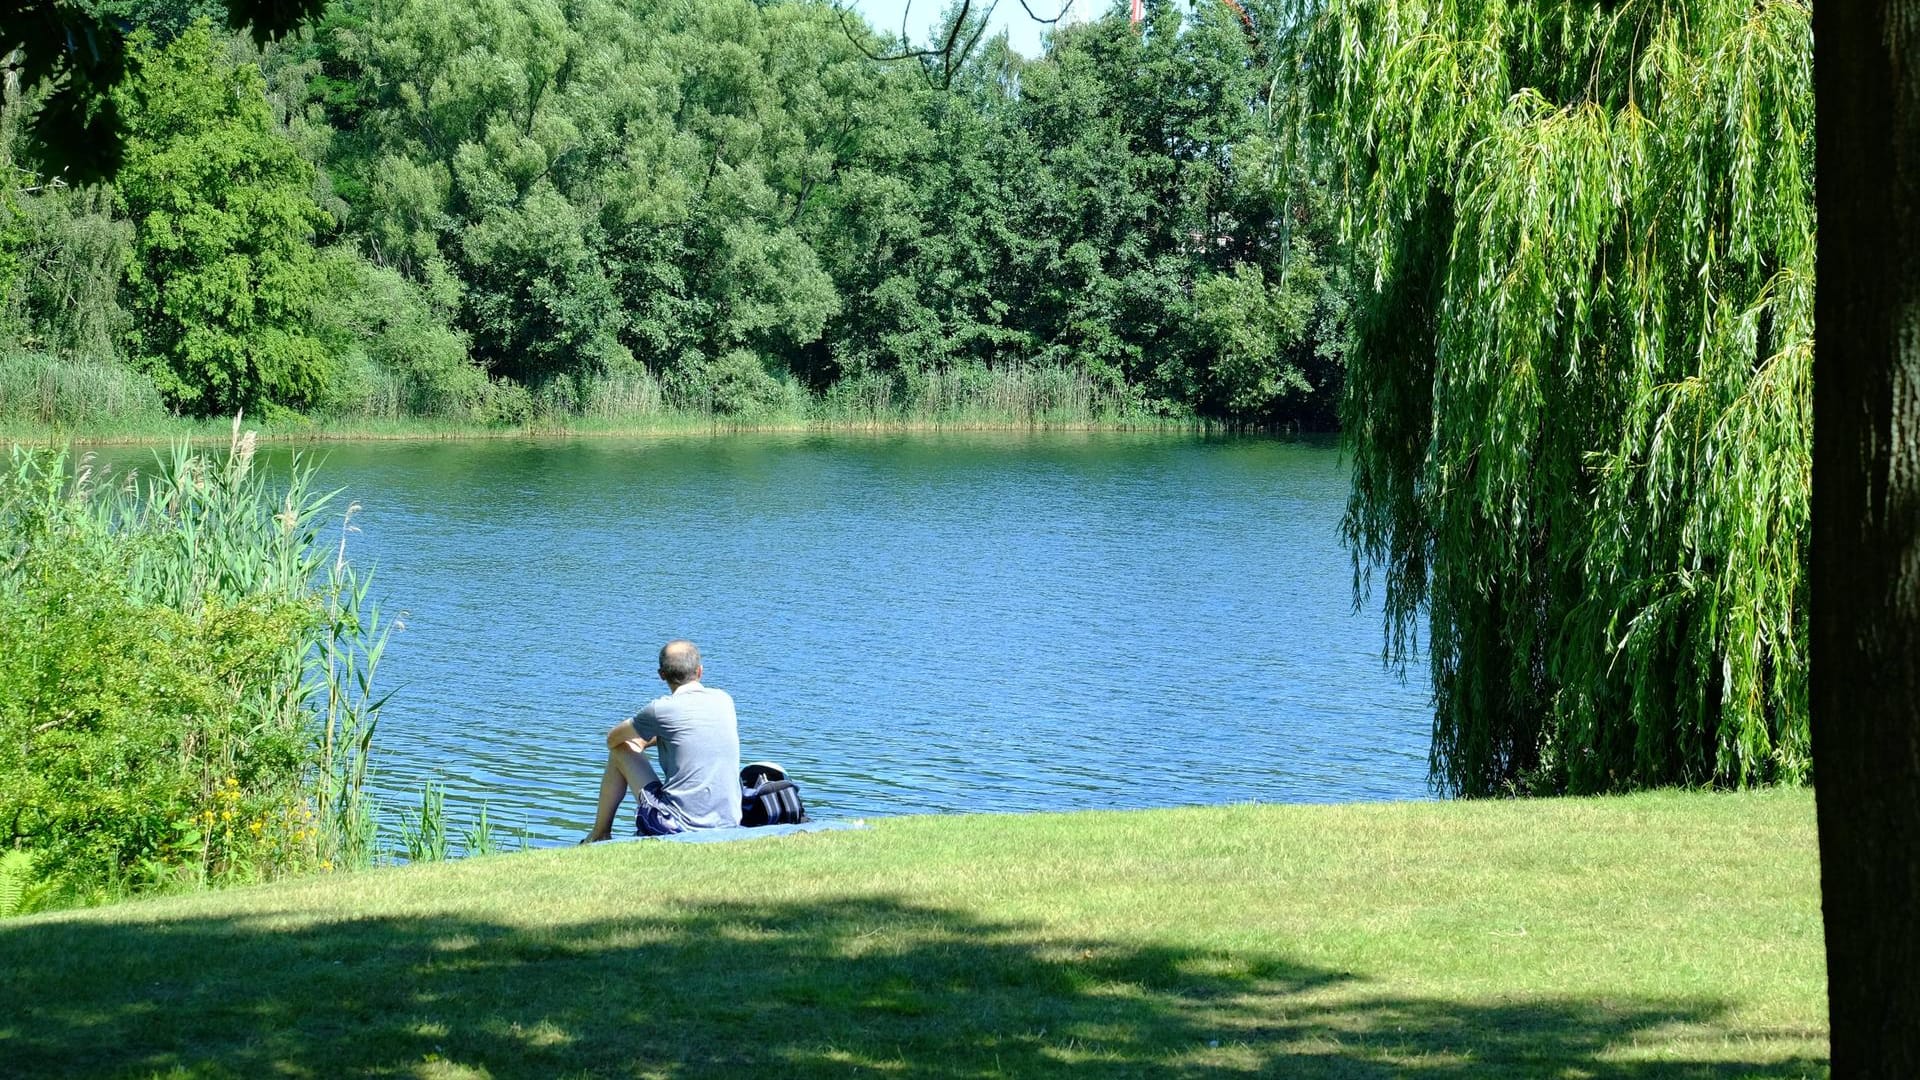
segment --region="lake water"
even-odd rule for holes
[[[542,841],[578,838],[589,823],[607,728],[664,690],[652,670],[663,639],[690,636],[704,651],[709,681],[738,701],[744,757],[784,763],[821,816],[1424,797],[1429,716],[1424,664],[1404,682],[1381,666],[1378,609],[1353,610],[1351,566],[1336,537],[1347,488],[1345,462],[1328,444],[1165,435],[996,433],[897,436],[735,435],[647,439],[343,444],[323,449],[322,480],[362,505],[349,556],[377,569],[375,590],[389,613],[406,612],[381,671],[395,693],[379,728],[377,791],[392,804],[416,803],[420,782],[440,779],[457,820],[486,800],[493,821]]]

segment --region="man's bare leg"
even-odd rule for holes
[[[636,740],[611,749],[603,775],[594,828],[584,842],[590,843],[610,839],[612,824],[629,789],[642,790],[650,784],[658,781],[658,774],[645,754],[643,745]]]

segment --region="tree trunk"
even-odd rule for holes
[[[1835,1077],[1920,1077],[1920,0],[1823,0],[1815,5],[1818,271],[1811,568],[1811,715]]]

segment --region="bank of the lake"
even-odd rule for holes
[[[872,829],[721,845],[617,844],[394,868],[0,923],[0,1056],[22,1074],[549,1076],[885,1075],[908,1076],[1154,1075],[1719,1077],[1823,1075],[1827,1026],[1812,794],[1790,789],[1742,794],[1656,793],[1603,799],[1195,808],[1157,811],[878,819]]]
[[[1219,433],[1237,429],[1200,417],[1165,417],[1148,414],[1032,416],[969,412],[933,416],[787,415],[745,417],[678,411],[617,418],[555,417],[514,425],[424,417],[393,419],[368,418],[244,417],[244,425],[264,443],[290,445],[312,443],[563,438],[616,438],[743,433],[913,433],[1026,431],[1112,433],[1122,432]],[[32,446],[91,445],[164,445],[172,442],[223,443],[231,436],[232,418],[169,418],[89,424],[46,424],[15,418],[0,418],[0,442]],[[1256,434],[1292,434],[1290,430],[1253,429]]]

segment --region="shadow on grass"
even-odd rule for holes
[[[1648,1037],[1686,1058],[1713,1058],[1747,1034],[1715,1026],[1724,1009],[1712,1002],[1531,1000],[1521,1005],[1399,997],[1346,974],[1303,967],[1276,955],[1225,954],[1061,938],[1033,925],[985,922],[967,914],[870,897],[801,904],[720,904],[632,915],[609,923],[530,928],[446,918],[373,918],[275,930],[254,919],[197,919],[148,924],[0,926],[0,1067],[7,1075],[550,1075],[840,1075],[867,1071],[905,1077],[1076,1075],[1383,1077],[1577,1076],[1584,1077],[1800,1076],[1824,1071],[1818,1060],[1615,1062],[1611,1052]],[[1697,1025],[1710,1041],[1690,1045],[1671,1025]]]

